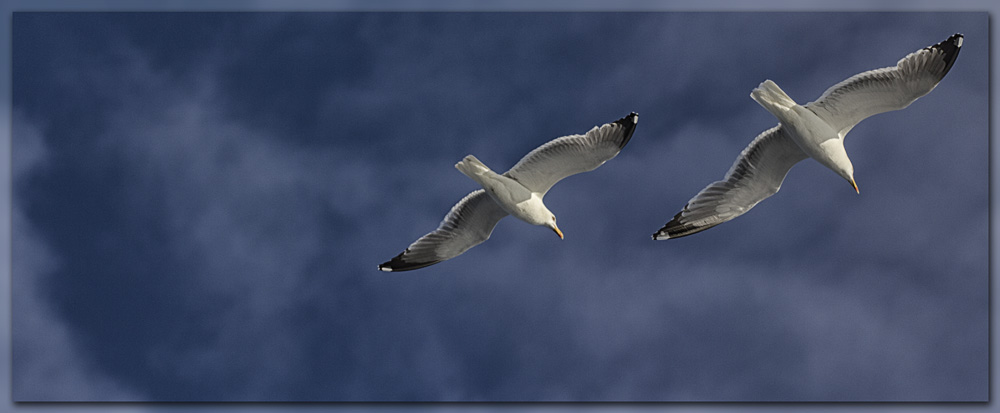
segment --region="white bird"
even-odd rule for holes
[[[853,175],[854,169],[844,147],[844,136],[861,120],[880,113],[902,109],[934,89],[952,67],[962,45],[963,35],[955,34],[942,42],[911,53],[897,62],[896,66],[867,71],[851,77],[829,88],[815,101],[802,105],[797,104],[771,80],[766,80],[751,92],[751,97],[780,120],[778,125],[761,133],[744,149],[722,180],[710,184],[690,200],[679,213],[653,236],[654,240],[676,238],[696,233],[738,217],[778,191],[789,169],[801,160],[811,157],[847,180],[859,194]]]
[[[528,223],[551,228],[562,240],[563,234],[556,224],[556,218],[543,203],[543,197],[554,184],[571,175],[592,170],[615,157],[631,138],[638,120],[636,112],[614,122],[593,128],[584,135],[571,135],[554,139],[531,151],[505,173],[497,174],[470,154],[454,166],[484,188],[472,192],[459,201],[445,217],[436,230],[418,239],[396,257],[378,266],[381,271],[404,271],[422,268],[457,256],[488,239],[498,221],[510,214]]]

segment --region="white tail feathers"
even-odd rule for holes
[[[787,95],[777,84],[770,80],[766,80],[751,92],[751,96],[754,100],[770,112],[776,115],[780,112],[784,112],[796,105],[796,102]]]
[[[472,155],[467,155],[463,160],[454,165],[455,167],[465,175],[476,180],[475,177],[491,171],[492,170]]]

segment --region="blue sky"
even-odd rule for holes
[[[987,394],[987,59],[986,14],[580,14],[17,15],[14,22],[13,141],[13,386],[15,400],[983,400]],[[906,54],[958,32],[967,35],[961,56],[940,87],[905,110],[871,118],[853,130],[847,142],[862,195],[812,160],[794,167],[781,192],[736,221],[687,238],[655,243],[648,238],[699,189],[722,175],[745,144],[776,121],[747,96],[756,83],[772,78],[800,103],[812,100],[830,85],[860,71],[890,65]],[[567,238],[507,218],[488,242],[450,261],[408,274],[380,274],[374,268],[435,226],[450,206],[476,185],[451,167],[468,152],[502,170],[539,143],[619,118],[631,111],[641,114],[636,134],[620,156],[596,171],[565,180],[546,197]]]

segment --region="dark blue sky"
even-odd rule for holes
[[[628,13],[115,14],[25,13],[13,19],[13,394],[15,400],[847,400],[985,400],[987,396],[988,34],[985,13],[918,14]],[[655,243],[648,238],[701,188],[722,176],[745,144],[777,121],[748,97],[753,86],[770,78],[802,104],[814,99],[830,85],[863,70],[884,67],[957,31],[967,35],[962,54],[940,87],[905,110],[880,115],[858,125],[846,140],[862,195],[813,160],[794,167],[780,193],[737,220],[691,237]],[[543,142],[619,118],[633,110],[641,115],[634,137],[618,157],[594,172],[568,178],[545,198],[567,238],[508,218],[499,224],[491,240],[454,259],[416,272],[383,275],[374,268],[435,227],[452,204],[477,186],[451,166],[469,152],[500,171]]]

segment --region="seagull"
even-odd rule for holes
[[[854,170],[843,144],[845,135],[860,121],[876,114],[905,108],[917,99],[933,90],[951,68],[962,46],[963,35],[955,34],[944,41],[909,54],[897,62],[896,66],[867,71],[853,76],[827,89],[820,98],[805,105],[798,105],[771,80],[766,80],[751,92],[751,97],[779,120],[779,124],[758,135],[741,153],[722,180],[712,183],[698,193],[662,228],[652,236],[654,240],[677,238],[703,231],[744,214],[758,203],[776,193],[790,168],[801,160],[811,157],[847,180],[859,194],[853,175]]]
[[[562,240],[563,234],[556,224],[556,216],[543,204],[543,197],[554,184],[568,176],[593,170],[616,156],[632,137],[639,116],[634,112],[614,122],[594,127],[584,135],[571,135],[554,139],[531,151],[509,170],[502,174],[497,174],[471,154],[455,165],[457,169],[482,186],[459,201],[444,218],[436,230],[421,237],[393,259],[378,266],[380,271],[404,271],[422,268],[453,258],[488,239],[500,219],[512,215],[528,223],[551,228]]]

